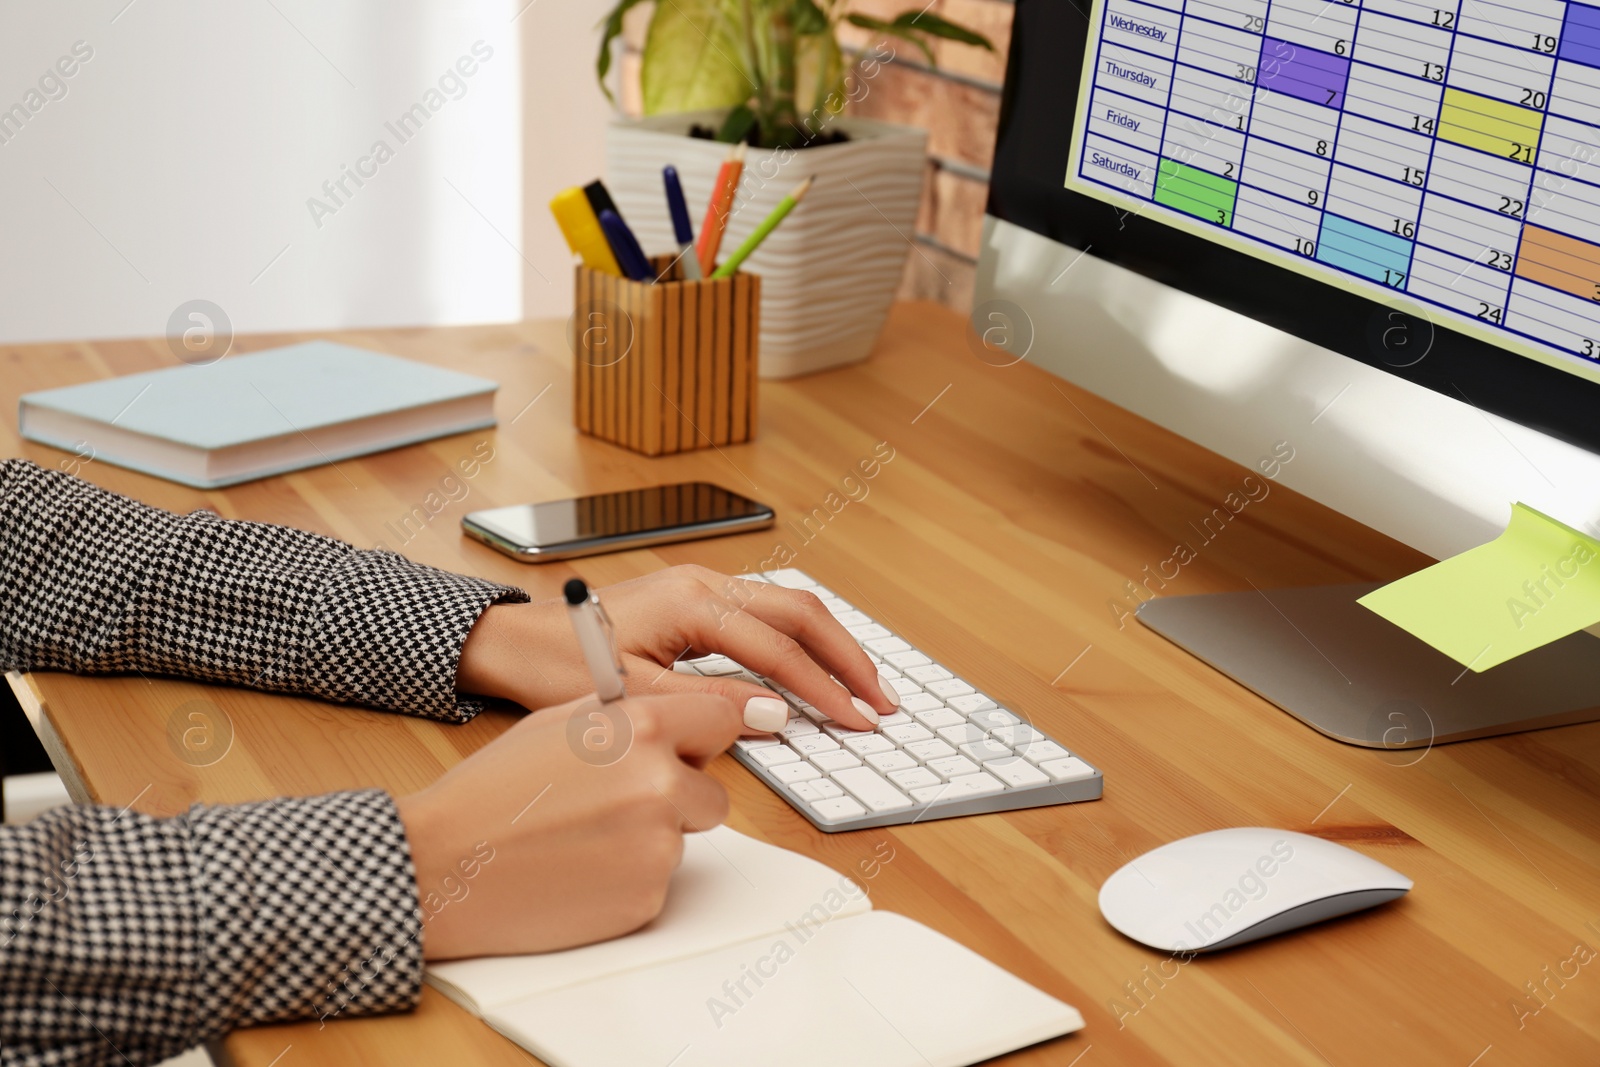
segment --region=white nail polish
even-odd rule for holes
[[[901,703],[901,697],[886,677],[879,675],[878,678],[880,689],[886,699],[890,702],[891,706],[898,708]]]
[[[857,697],[851,697],[852,703],[856,710],[873,725],[877,725],[880,721],[880,716],[869,704]]]
[[[787,722],[789,709],[783,700],[775,697],[754,697],[746,702],[743,712],[743,721],[749,729],[763,732],[772,733],[782,729]]]

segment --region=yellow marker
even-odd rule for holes
[[[588,268],[621,277],[622,272],[609,243],[604,234],[594,211],[583,189],[578,187],[571,187],[556,195],[550,203],[550,208],[571,250],[580,256]]]
[[[1543,116],[1541,112],[1452,88],[1446,88],[1439,120],[1438,138],[1527,164],[1533,164],[1540,138]]]

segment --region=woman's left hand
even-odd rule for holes
[[[717,693],[736,701],[751,731],[775,730],[788,714],[770,691],[750,682],[677,673],[671,669],[675,661],[720,653],[787,688],[842,725],[866,730],[894,711],[900,700],[863,650],[814,594],[728,576],[687,564],[597,590],[614,627],[628,692],[636,695],[696,691]],[[576,642],[562,599],[530,604],[498,604],[484,611],[462,649],[456,684],[461,691],[512,700],[532,709],[561,703],[592,692],[594,686]]]

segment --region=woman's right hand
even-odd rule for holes
[[[723,787],[703,771],[707,763],[739,737],[743,724],[735,704],[720,695],[697,693],[628,698],[602,707],[592,696],[529,715],[425,789],[396,801],[410,844],[424,920],[424,956],[429,959],[544,952],[611,938],[639,928],[661,912],[669,880],[681,860],[684,833],[708,829],[724,821],[729,803]]]

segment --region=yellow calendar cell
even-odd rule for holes
[[[1532,166],[1539,141],[1543,118],[1541,112],[1448,87],[1444,93],[1437,136],[1441,139],[1527,164]]]

